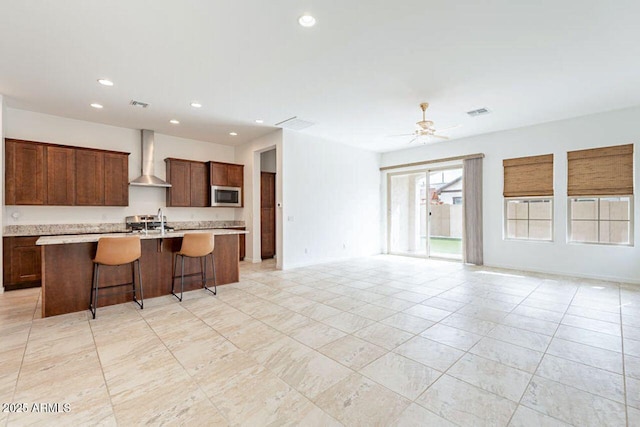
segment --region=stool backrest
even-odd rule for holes
[[[96,255],[93,262],[106,265],[120,265],[133,262],[141,257],[141,244],[139,235],[129,237],[104,237],[99,239]]]
[[[190,257],[201,257],[212,253],[214,249],[214,233],[186,233],[183,238],[180,253]]]

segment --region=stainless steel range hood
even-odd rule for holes
[[[168,183],[154,175],[154,150],[155,140],[154,131],[148,130],[141,130],[141,176],[130,182],[130,185],[136,186],[159,187],[171,187],[171,184]]]

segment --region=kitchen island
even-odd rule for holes
[[[108,233],[102,234],[61,235],[40,237],[35,244],[41,247],[42,269],[42,317],[88,310],[93,269],[92,259],[95,255],[99,238],[106,237],[131,236],[133,233]],[[142,255],[140,261],[145,299],[170,294],[174,253],[179,252],[184,233],[212,232],[215,236],[214,258],[216,271],[217,286],[239,281],[239,235],[246,234],[245,230],[227,229],[200,230],[186,230],[161,232],[135,233],[141,237]],[[127,265],[101,269],[100,278],[100,286],[131,282],[131,267]],[[131,301],[131,295],[108,295],[109,290],[100,294],[99,306],[112,305]],[[200,272],[200,260],[186,258],[185,263],[185,275]],[[203,284],[195,277],[185,278],[185,291],[201,288]],[[212,269],[209,264],[207,275],[212,278]]]

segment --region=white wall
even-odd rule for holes
[[[135,179],[140,175],[141,159],[140,131],[136,129],[128,129],[15,109],[6,109],[5,137],[69,145],[129,152],[129,180]],[[28,224],[80,223],[124,222],[125,215],[148,214],[157,212],[158,208],[166,206],[166,190],[162,188],[139,187],[129,186],[129,207],[100,207],[4,206],[3,225]],[[166,175],[165,158],[170,157],[204,161],[209,160],[228,162],[234,162],[234,147],[158,134],[155,134],[155,175],[164,179]],[[199,220],[233,220],[235,213],[233,208],[166,208],[165,213],[170,221]]]
[[[261,262],[260,223],[260,188],[261,154],[272,150],[280,157],[282,148],[283,134],[282,130],[277,130],[271,133],[237,147],[235,154],[235,162],[244,165],[244,208],[236,210],[236,220],[244,220],[249,233],[246,238],[246,261]],[[280,209],[276,209],[276,259],[278,268],[282,268],[282,257],[278,256],[282,253],[282,218]],[[282,161],[278,158],[275,169],[276,175],[276,203],[282,202]]]
[[[567,151],[605,146],[619,145],[638,142],[639,135],[637,125],[640,118],[640,107],[554,122],[523,128],[445,142],[439,142],[412,149],[382,154],[382,166],[388,166],[475,153],[484,153],[483,176],[483,202],[484,260],[486,265],[534,271],[538,271],[640,283],[640,197],[635,197],[634,239],[635,247],[570,244],[566,240],[567,230]],[[503,158],[554,153],[554,242],[507,241],[503,239]],[[634,158],[637,169],[640,164],[640,145],[636,144]],[[636,172],[635,181],[636,193],[640,188],[640,178]],[[382,200],[386,211],[386,195]]]
[[[277,164],[276,153],[275,149],[261,153],[261,171],[266,172],[276,173]]]
[[[283,268],[287,268],[380,253],[380,189],[379,154],[307,135],[303,133],[284,130],[282,161],[285,174],[283,188]]]

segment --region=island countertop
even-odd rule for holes
[[[175,238],[183,237],[187,233],[203,233],[207,232],[216,235],[229,235],[248,234],[248,231],[236,229],[196,229],[192,230],[183,230],[167,231],[163,234],[158,231],[150,231],[146,233],[142,232],[129,232],[90,234],[58,235],[40,237],[35,244],[40,246],[51,245],[97,242],[101,237],[116,237],[139,236],[141,240],[152,239]]]

